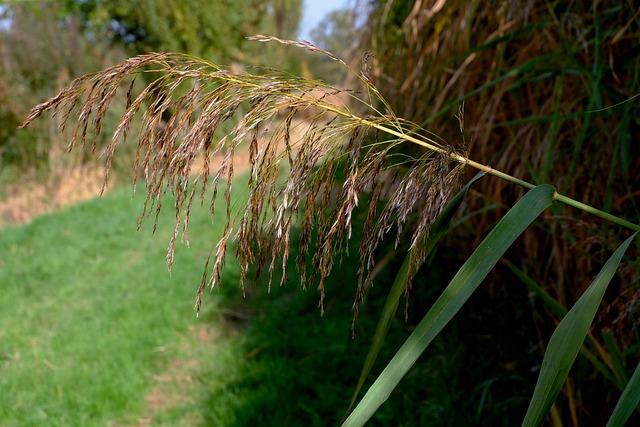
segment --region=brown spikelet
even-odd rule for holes
[[[101,148],[108,174],[118,146],[127,140],[134,125],[138,130],[133,172],[134,184],[143,177],[146,189],[142,218],[153,214],[155,232],[164,194],[173,195],[176,224],[167,248],[167,263],[171,269],[177,238],[188,244],[189,215],[195,200],[209,203],[212,218],[217,214],[215,207],[219,187],[224,180],[225,232],[208,258],[196,298],[195,310],[200,310],[205,285],[214,286],[222,281],[221,273],[229,247],[235,242],[235,254],[241,269],[240,284],[242,288],[253,265],[258,275],[266,267],[270,274],[269,285],[281,265],[280,285],[285,284],[292,247],[300,247],[296,260],[303,287],[317,278],[322,311],[326,281],[339,257],[347,253],[355,224],[351,215],[365,197],[369,203],[360,246],[360,267],[354,307],[355,315],[374,264],[376,247],[393,228],[398,239],[408,237],[414,246],[427,236],[429,224],[443,206],[455,184],[459,168],[448,166],[452,156],[438,139],[395,116],[368,77],[350,69],[341,59],[307,42],[293,42],[257,35],[253,40],[279,42],[323,54],[343,65],[358,77],[367,95],[353,90],[344,91],[324,83],[263,69],[256,75],[233,71],[183,54],[155,53],[135,57],[98,73],[78,78],[53,98],[35,107],[25,121],[24,127],[44,113],[63,114],[63,126],[76,113],[75,129],[69,148],[87,147],[88,134],[98,135],[103,129],[102,121],[118,90],[126,91],[127,106],[109,142]],[[233,209],[234,155],[246,145],[250,164],[247,202],[238,209]],[[402,154],[402,147],[410,143],[426,146],[423,157],[415,159]],[[140,73],[150,82],[135,95]],[[214,168],[211,158],[220,153],[223,159]],[[202,157],[198,176],[194,176],[197,157]],[[344,171],[345,180],[336,183],[337,171]],[[291,229],[300,226],[299,238]],[[314,266],[309,278],[306,265]],[[222,132],[224,122],[233,125]]]

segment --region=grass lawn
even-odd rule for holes
[[[0,374],[0,426],[243,425],[259,420],[269,425],[325,425],[341,415],[358,374],[367,341],[350,339],[351,286],[342,290],[343,301],[332,299],[323,319],[318,312],[318,293],[298,291],[296,284],[274,289],[269,296],[261,285],[249,288],[245,299],[237,288],[238,270],[230,254],[224,274],[222,290],[206,293],[203,313],[197,319],[193,310],[194,296],[208,252],[222,229],[222,224],[212,224],[205,211],[195,211],[190,224],[191,247],[178,246],[172,273],[168,273],[164,253],[174,224],[169,202],[154,236],[150,221],[136,234],[136,223],[144,199],[138,195],[132,200],[128,188],[54,214],[42,216],[25,226],[6,228],[0,233]],[[345,288],[339,279],[332,286]],[[345,358],[345,353],[354,350],[353,357]]]
[[[355,386],[391,277],[396,269],[392,264],[379,275],[358,321],[358,338],[351,339],[351,311],[357,262],[347,259],[328,280],[324,318],[319,315],[317,290],[301,291],[292,268],[286,287],[273,287],[269,295],[264,282],[248,287],[245,299],[238,288],[239,272],[230,251],[221,288],[205,294],[202,314],[197,318],[192,308],[203,266],[224,225],[221,221],[212,224],[206,212],[194,209],[190,223],[191,246],[178,245],[172,273],[167,273],[166,249],[174,224],[171,200],[167,200],[155,235],[149,220],[137,234],[136,225],[144,197],[132,198],[127,188],[54,214],[42,216],[25,226],[2,229],[0,238],[0,426],[237,426],[256,425],[317,426],[336,425],[345,411]],[[516,408],[517,419],[528,399],[512,390],[531,388],[527,379],[503,373],[493,359],[483,357],[495,350],[478,346],[468,352],[467,314],[461,313],[461,321],[435,342],[431,352],[423,357],[374,417],[369,425],[470,425],[476,420],[488,420],[490,425],[509,425],[515,420],[505,416]],[[404,324],[401,314],[388,333],[386,344],[372,373],[377,373],[407,336],[412,323]],[[436,273],[421,276],[426,281],[414,291],[416,307],[428,307],[445,280]],[[485,369],[492,377],[477,377]]]
[[[25,226],[5,229],[0,234],[0,354],[0,387],[3,397],[0,403],[0,424],[11,426],[136,424],[149,408],[146,397],[154,383],[154,375],[160,375],[174,359],[182,357],[176,344],[184,339],[185,332],[202,326],[204,322],[196,318],[192,309],[194,289],[200,277],[207,242],[202,241],[200,247],[180,248],[173,274],[167,273],[164,252],[171,227],[170,211],[161,217],[161,226],[155,236],[148,227],[136,234],[136,219],[140,212],[142,197],[132,200],[128,191],[120,191],[55,214],[42,216]],[[212,311],[216,303],[214,299],[205,308]]]

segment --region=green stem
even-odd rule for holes
[[[535,185],[500,171],[494,169],[489,166],[476,162],[456,153],[450,153],[445,149],[430,139],[424,140],[419,139],[383,125],[363,119],[353,117],[351,118],[359,119],[362,123],[429,149],[441,153],[448,153],[450,158],[461,163],[466,164],[472,167],[504,180],[528,189],[533,189]],[[638,225],[600,210],[571,198],[555,192],[554,196],[554,200],[564,204],[578,209],[637,232],[640,232],[640,225]]]
[[[637,232],[640,231],[640,226],[605,212],[597,209],[585,204],[557,193],[554,196],[554,200],[556,200],[567,205],[571,206],[609,221],[625,227]]]
[[[405,133],[400,129],[389,128],[383,124],[360,117],[329,103],[318,101],[317,105],[326,110],[340,115],[365,125],[379,130],[407,141],[417,144],[435,152],[441,153],[445,153],[453,160],[465,164],[511,183],[515,184],[530,190],[534,188],[535,185],[467,158],[449,150],[441,146],[433,140],[427,137],[420,139]],[[564,204],[570,206],[630,229],[636,232],[640,232],[640,225],[635,224],[560,194],[556,191],[554,195],[554,200]],[[302,96],[287,94],[285,95],[291,98],[302,99]]]

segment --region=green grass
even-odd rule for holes
[[[263,282],[248,286],[246,299],[237,287],[239,270],[229,255],[221,289],[206,293],[201,317],[194,316],[193,301],[206,257],[222,230],[223,223],[211,223],[206,212],[195,210],[190,222],[191,247],[178,246],[172,274],[167,273],[165,254],[174,220],[169,199],[154,236],[149,222],[136,234],[136,222],[144,200],[124,189],[55,214],[42,216],[26,226],[2,229],[0,237],[0,426],[104,426],[141,425],[151,420],[154,426],[243,426],[251,424],[301,426],[336,425],[344,414],[356,383],[377,321],[399,260],[394,260],[378,277],[358,320],[356,340],[350,339],[351,314],[357,263],[347,259],[328,280],[324,318],[318,308],[319,293],[314,289],[300,291],[294,269],[285,288],[274,286],[269,295]],[[483,300],[464,309],[420,361],[371,420],[371,425],[471,425],[476,419],[503,426],[520,418],[527,401],[513,391],[532,387],[526,379],[514,376],[486,357],[497,345],[505,362],[516,356],[503,345],[514,339],[507,330],[488,348],[483,344],[487,337],[468,325],[480,325],[490,331],[493,326],[475,321],[487,304]],[[421,273],[414,286],[410,319],[421,317],[446,282],[446,268]],[[378,361],[371,373],[367,387],[412,330],[412,322],[404,324],[401,313],[393,322]],[[487,370],[468,368],[479,363],[495,367]],[[437,260],[432,265],[447,265]]]
[[[152,377],[173,354],[162,349],[178,340],[188,327],[198,323],[192,308],[194,286],[198,281],[206,251],[196,247],[180,249],[173,275],[168,274],[164,259],[164,252],[171,223],[170,215],[163,215],[159,232],[153,236],[148,227],[136,235],[136,219],[141,207],[141,197],[131,200],[126,190],[98,199],[57,214],[40,217],[27,226],[2,230],[0,237],[0,347],[1,365],[0,388],[4,397],[0,405],[0,425],[103,425],[109,421],[128,423],[134,421],[127,414],[139,414],[145,410],[145,395],[153,381]]]
[[[152,417],[155,425],[246,425],[250,420],[263,419],[269,423],[326,425],[326,417],[340,418],[361,362],[368,341],[350,339],[352,286],[336,295],[349,297],[336,302],[335,286],[344,288],[349,275],[332,284],[334,296],[324,318],[319,315],[317,292],[300,292],[295,284],[273,290],[269,296],[263,286],[251,287],[245,300],[237,287],[239,273],[236,264],[229,259],[223,277],[223,290],[205,294],[204,312],[197,319],[193,310],[194,296],[209,249],[222,230],[218,223],[212,225],[205,211],[195,211],[191,221],[191,247],[178,246],[172,273],[166,272],[165,251],[174,224],[169,202],[154,236],[149,222],[136,234],[136,222],[144,200],[139,195],[132,200],[129,191],[124,189],[55,214],[39,217],[26,226],[3,229],[0,235],[0,385],[0,426],[51,426],[130,425]],[[155,396],[161,400],[159,409],[146,402]],[[355,345],[359,347],[347,364],[344,359]],[[197,339],[204,332],[210,338]],[[341,381],[325,381],[338,376]]]

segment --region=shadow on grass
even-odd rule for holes
[[[325,284],[325,313],[322,317],[318,305],[320,295],[314,284],[308,284],[308,290],[303,292],[295,266],[289,265],[287,285],[280,287],[278,273],[274,274],[271,292],[267,290],[268,277],[261,277],[256,284],[247,284],[245,298],[238,287],[239,271],[230,247],[221,286],[206,294],[204,306],[213,299],[215,308],[206,312],[203,319],[214,329],[224,325],[224,353],[203,361],[199,376],[205,395],[200,402],[202,424],[208,426],[326,426],[338,424],[348,407],[389,289],[402,262],[404,252],[399,250],[386,267],[380,270],[362,308],[356,327],[357,338],[351,339],[352,306],[357,284],[359,228],[355,223],[349,256],[337,263]],[[526,365],[532,356],[525,330],[531,329],[526,288],[522,286],[519,301],[511,300],[499,307],[480,293],[475,295],[418,362],[367,425],[421,426],[426,425],[512,425],[520,422],[535,382],[535,373]],[[430,265],[420,271],[415,279],[406,323],[401,309],[390,329],[385,343],[363,391],[367,389],[443,289],[457,269],[456,261],[465,256],[459,247],[448,253],[444,250],[436,251]],[[194,236],[210,232],[211,222],[192,223]],[[298,256],[296,230],[292,230],[290,261]],[[365,220],[367,203],[364,199],[359,212],[354,212],[354,223]],[[393,254],[392,242],[379,251]],[[238,207],[244,197],[236,194]]]
[[[172,275],[166,274],[165,250],[174,222],[169,198],[156,235],[151,235],[149,223],[136,236],[135,219],[140,210],[141,198],[131,199],[128,191],[120,191],[54,215],[42,217],[27,226],[4,230],[0,238],[0,362],[0,390],[10,390],[9,398],[0,403],[1,425],[140,425],[147,420],[158,426],[240,426],[253,425],[318,426],[337,425],[348,405],[389,288],[402,260],[402,251],[378,274],[357,322],[357,338],[351,339],[352,304],[356,285],[358,237],[354,235],[351,257],[336,265],[326,284],[325,315],[320,316],[318,291],[311,284],[308,291],[301,290],[293,266],[289,271],[290,282],[267,293],[266,277],[248,288],[245,299],[237,287],[239,270],[230,252],[221,287],[206,295],[200,319],[196,320],[192,310],[195,288],[210,249],[223,224],[212,224],[205,207],[191,218],[191,248],[178,247]],[[486,292],[478,291],[410,371],[368,425],[418,426],[423,425],[519,425],[533,387],[541,349],[531,348],[531,336],[536,334],[526,286],[506,280],[512,290],[508,298],[489,298]],[[407,323],[399,310],[372,374],[379,373],[447,283],[468,245],[442,245],[428,267],[420,271],[413,285]],[[296,259],[296,247],[292,247],[291,259]]]
[[[321,426],[338,425],[349,403],[389,288],[402,260],[401,251],[376,279],[358,319],[355,339],[351,339],[352,304],[356,286],[358,263],[357,248],[352,248],[351,257],[336,266],[326,285],[325,313],[322,317],[318,308],[319,292],[311,284],[306,292],[300,289],[299,279],[292,265],[288,272],[289,282],[283,287],[273,286],[270,294],[267,290],[267,277],[247,287],[245,299],[235,284],[238,280],[229,269],[219,293],[221,309],[210,312],[209,322],[223,322],[235,345],[238,359],[233,372],[222,372],[219,366],[208,366],[201,377],[208,394],[205,404],[204,425],[246,426],[251,425]],[[523,301],[491,306],[485,295],[474,296],[475,301],[463,310],[412,369],[368,425],[418,426],[423,425],[512,425],[522,420],[535,379],[535,373],[519,365],[523,357],[531,355],[520,325],[531,325],[530,319],[522,319],[522,324],[504,328],[506,323],[523,316],[523,307],[527,307],[526,292],[523,286]],[[426,269],[416,280],[407,323],[401,308],[389,332],[385,345],[372,372],[378,374],[443,288],[452,267],[446,261],[446,253],[431,264],[439,267]],[[376,379],[371,374],[364,390]],[[292,247],[291,260],[298,255]],[[497,312],[494,316],[488,315],[487,309]]]
[[[207,425],[218,425],[223,418],[227,425],[239,426],[254,425],[320,426],[335,425],[341,418],[349,401],[366,353],[368,342],[366,337],[371,335],[374,327],[373,318],[364,318],[358,323],[359,339],[351,339],[351,311],[357,267],[353,260],[336,269],[327,288],[324,317],[318,308],[319,292],[313,288],[303,291],[293,268],[289,271],[290,281],[284,287],[274,286],[268,293],[266,277],[246,288],[246,298],[228,277],[221,291],[222,303],[220,312],[211,314],[211,322],[223,321],[228,332],[240,340],[242,358],[237,366],[237,372],[230,373],[225,384],[214,381],[208,397],[210,413],[207,417]],[[222,374],[213,367],[211,373]]]

